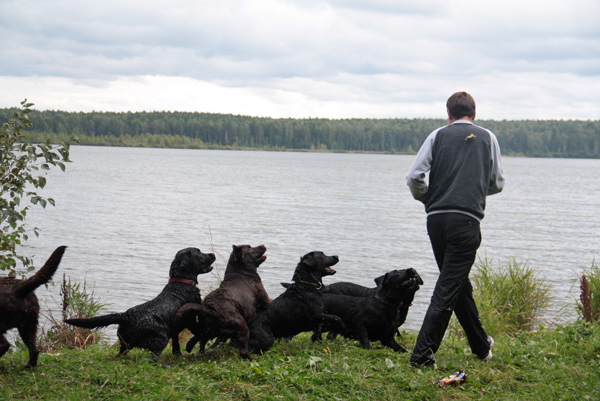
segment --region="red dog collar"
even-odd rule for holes
[[[175,283],[176,282],[180,283],[184,283],[192,285],[196,285],[194,281],[190,279],[176,278],[172,278],[167,282],[171,283]]]

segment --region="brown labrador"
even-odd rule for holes
[[[0,358],[8,351],[10,345],[4,334],[10,329],[17,328],[20,335],[29,352],[29,360],[26,368],[32,368],[37,366],[39,352],[36,341],[39,313],[40,309],[38,299],[34,291],[40,286],[50,281],[57,269],[67,246],[62,246],[57,248],[39,271],[29,279],[23,280],[10,277],[0,278]]]
[[[204,351],[207,341],[216,338],[222,341],[230,338],[239,347],[241,357],[252,360],[248,350],[249,333],[248,322],[254,318],[258,312],[265,309],[271,302],[256,269],[266,260],[266,247],[262,245],[255,247],[248,245],[234,246],[226,268],[223,280],[219,288],[209,293],[201,304],[189,303],[183,306],[178,312],[175,320],[176,334],[187,327],[195,336],[187,343],[186,349],[189,353],[196,343],[200,341],[200,352]],[[173,354],[180,354],[179,342],[173,336]]]

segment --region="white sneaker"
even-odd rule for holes
[[[489,336],[488,335],[487,340],[490,346],[490,349],[486,357],[482,358],[481,360],[485,362],[488,362],[492,360],[493,356],[492,349],[495,343],[493,337]]]

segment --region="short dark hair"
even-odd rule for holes
[[[450,96],[447,101],[446,106],[452,117],[456,119],[459,119],[463,117],[475,117],[476,107],[474,99],[469,93],[465,92],[457,92]]]

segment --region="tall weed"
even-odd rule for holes
[[[503,334],[514,335],[519,332],[534,330],[540,322],[540,318],[552,301],[550,288],[526,262],[518,262],[514,259],[510,259],[507,263],[499,263],[495,269],[492,265],[493,259],[479,257],[472,270],[471,278],[474,288],[474,298],[477,305],[482,323],[489,335],[496,335]],[[459,335],[463,333],[457,321],[454,317],[449,329]]]
[[[101,339],[100,331],[77,327],[64,323],[64,319],[77,318],[90,318],[95,316],[103,309],[105,305],[96,300],[93,293],[88,293],[84,280],[83,286],[79,283],[73,283],[63,275],[63,281],[61,285],[60,293],[62,298],[62,320],[57,319],[50,312],[49,317],[51,324],[50,329],[43,333],[40,339],[41,348],[45,351],[49,351],[66,347],[70,349],[80,348],[84,349],[97,342]]]

